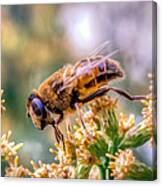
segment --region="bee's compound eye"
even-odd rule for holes
[[[104,64],[102,63],[101,62],[98,66],[100,72],[104,72]]]
[[[46,111],[44,105],[40,99],[38,98],[34,98],[32,101],[32,108],[35,114],[38,116],[46,117]]]

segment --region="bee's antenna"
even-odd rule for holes
[[[98,47],[93,50],[89,55],[89,56],[93,56],[98,54],[99,53],[104,49],[107,48],[105,47],[111,44],[111,42],[110,41],[106,41],[103,43]]]

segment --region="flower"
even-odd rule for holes
[[[10,140],[12,134],[11,130],[10,132],[9,130],[7,134],[3,134],[0,141],[1,145],[1,156],[4,161],[7,161],[9,166],[6,168],[6,172],[5,176],[12,177],[24,177],[28,176],[29,171],[21,165],[19,165],[19,156],[17,155],[18,151],[22,148],[23,144],[24,143],[15,144],[15,142]]]
[[[125,115],[122,113],[120,113],[119,116],[119,129],[121,134],[124,134],[126,132],[135,125],[135,115],[133,114],[128,115],[130,116]]]
[[[22,148],[23,144],[24,143],[15,144],[15,142],[13,141],[10,142],[10,140],[12,133],[11,131],[8,131],[8,133],[3,135],[1,138],[0,142],[1,144],[1,156],[5,158],[4,159],[8,160],[12,159],[13,156],[17,155],[17,152]]]
[[[94,165],[93,165],[89,173],[89,179],[95,179],[96,180],[103,179],[103,177],[102,173],[101,168],[98,167],[100,166]]]
[[[119,150],[116,154],[115,152],[115,156],[107,154],[106,153],[107,157],[108,157],[114,160],[110,162],[109,167],[111,170],[112,171],[111,176],[112,176],[116,179],[123,179],[126,173],[128,173],[130,171],[132,163],[135,161],[135,156],[134,158],[132,150],[128,149],[124,150],[126,151]]]
[[[32,159],[31,162],[30,162],[32,166],[34,171],[32,171],[34,172],[30,171],[29,175],[34,178],[57,178],[55,172],[56,171],[53,171],[55,167],[55,164],[51,163],[53,164],[46,164],[41,162],[43,161],[39,161],[38,164],[38,166]]]
[[[147,98],[144,102],[143,100],[142,102],[144,106],[142,110],[142,114],[144,119],[143,121],[144,125],[146,125],[150,130],[151,136],[150,140],[151,144],[152,144],[154,140],[152,139],[154,139],[155,127],[155,120],[156,118],[154,117],[156,113],[155,109],[156,105],[155,107],[156,102],[156,98],[154,94],[153,76],[152,74],[148,74],[149,80],[150,78],[149,95],[148,93]]]
[[[108,153],[106,154],[110,159],[109,167],[111,171],[111,176],[115,177],[113,178],[119,180],[123,179],[142,180],[153,180],[153,176],[154,176],[152,169],[145,164],[138,161],[133,154],[133,152],[131,149],[121,150],[119,149],[117,153],[115,153],[115,156]]]
[[[9,165],[10,166],[6,168],[6,172],[5,176],[10,177],[27,177],[29,176],[29,172],[31,172],[26,168],[25,168],[21,165],[19,165],[19,158],[20,157],[16,156],[13,161],[12,163],[10,160]]]
[[[142,117],[143,117],[141,121],[135,125],[135,119],[133,115],[130,115],[128,121],[126,121],[126,117],[122,115],[120,116],[120,120],[121,120],[119,124],[120,128],[120,130],[124,132],[125,131],[125,133],[119,145],[119,148],[124,149],[126,148],[137,147],[141,145],[142,145],[149,140],[150,140],[151,144],[152,144],[154,140],[155,128],[155,117],[154,119],[155,113],[155,98],[153,94],[153,82],[154,81],[150,80],[149,93],[146,97],[147,99],[141,101],[143,105],[142,112],[141,110]],[[123,126],[126,126],[127,124],[127,128],[126,131]],[[152,77],[150,73],[149,77]],[[125,123],[125,121],[127,122],[129,123]]]
[[[94,115],[98,113],[98,112],[102,112],[105,111],[105,108],[109,110],[111,110],[115,108],[116,108],[118,100],[119,99],[114,99],[111,97],[107,95],[100,97],[95,99],[88,104],[90,108],[94,114]]]

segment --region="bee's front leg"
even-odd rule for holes
[[[63,135],[59,129],[57,125],[54,124],[53,126],[56,139],[57,143],[59,143],[61,141],[63,145],[63,149],[65,150],[64,136]]]
[[[60,141],[60,135],[59,135],[55,125],[53,125],[54,133],[57,143],[61,142]]]
[[[63,111],[57,108],[55,108],[54,111],[55,113],[60,115],[57,121],[56,122],[57,125],[61,122],[64,116]]]

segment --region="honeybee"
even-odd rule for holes
[[[119,64],[119,62],[111,58],[111,57],[114,52],[109,55],[105,56],[99,54],[96,51],[94,54],[88,57],[77,62],[73,65],[69,64],[69,65],[63,67],[54,73],[49,77],[39,86],[38,90],[33,90],[33,93],[28,97],[27,106],[27,111],[29,118],[30,116],[35,127],[42,130],[48,125],[52,125],[55,130],[55,134],[57,141],[63,140],[63,136],[61,132],[58,128],[59,123],[63,120],[65,115],[76,110],[81,120],[82,125],[86,129],[84,122],[80,114],[79,109],[83,104],[88,102],[92,100],[97,97],[101,96],[110,91],[113,91],[125,97],[130,100],[138,100],[145,99],[145,96],[132,96],[123,90],[116,88],[108,86],[109,82],[118,79],[123,79],[124,75],[124,71]],[[105,45],[99,49],[100,51]]]

